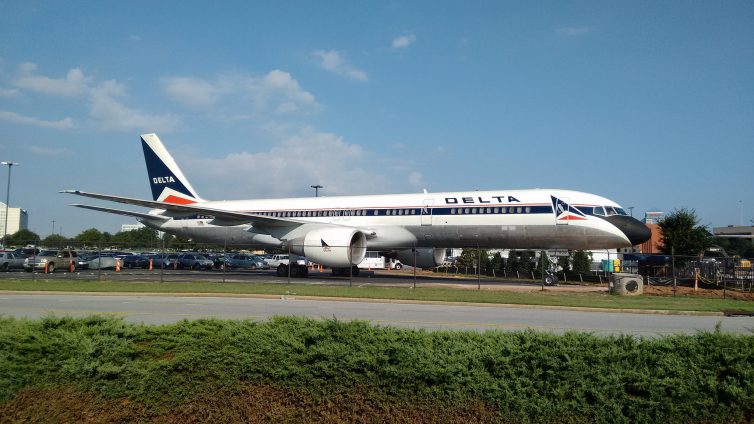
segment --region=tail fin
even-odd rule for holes
[[[177,204],[190,204],[204,201],[197,194],[156,134],[142,134],[141,139],[151,188],[154,200]]]

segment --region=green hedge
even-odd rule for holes
[[[91,317],[86,319],[50,318],[36,321],[0,318],[0,403],[7,402],[22,388],[68,386],[72,385],[110,399],[125,398],[149,408],[165,408],[215,392],[233,392],[244,382],[271,384],[303,391],[315,397],[333,396],[357,389],[381,399],[429,399],[446,403],[480,400],[497,410],[502,421],[571,422],[750,422],[754,417],[754,337],[716,333],[646,339],[627,336],[601,337],[580,333],[559,335],[531,332],[495,332],[425,331],[378,327],[362,322],[319,321],[294,318],[279,318],[264,322],[203,320],[160,326],[131,325],[114,318]]]

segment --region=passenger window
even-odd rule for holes
[[[502,214],[506,214],[507,212],[507,208],[505,207],[501,207],[501,212]]]
[[[531,208],[530,207],[526,207],[525,209],[525,213],[529,213],[531,212]]]
[[[522,213],[522,207],[517,207],[517,209],[516,213],[520,213],[518,214]]]

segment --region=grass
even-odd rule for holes
[[[625,309],[682,311],[717,312],[732,310],[754,312],[754,302],[742,300],[681,296],[676,297],[656,296],[640,296],[636,297],[614,296],[603,293],[580,293],[547,291],[543,292],[520,292],[496,290],[484,290],[418,287],[417,289],[367,286],[353,287],[299,284],[192,282],[143,282],[68,280],[5,280],[0,280],[0,291],[38,291],[156,293],[183,293],[284,295],[359,298],[366,299],[409,300],[444,302],[467,302],[482,303]]]
[[[431,422],[464,421],[448,418],[474,412],[500,422],[750,422],[754,417],[754,336],[729,335],[717,332],[644,339],[628,336],[598,337],[584,333],[546,334],[531,332],[500,332],[426,331],[374,326],[364,322],[319,321],[296,318],[278,318],[263,322],[206,320],[186,321],[162,326],[130,325],[119,319],[96,317],[81,319],[51,317],[40,320],[0,318],[0,415],[11,421],[45,421],[63,411],[92,410],[94,414],[109,408],[121,415],[112,421],[221,421],[235,421],[236,406],[223,403],[240,395],[243,406],[265,410],[277,397],[300,407],[292,415],[320,422],[317,412],[349,410],[353,417],[329,422],[359,421],[372,416],[375,422],[415,422],[416,411],[424,408]],[[193,406],[192,419],[172,419],[170,415]],[[268,419],[300,423],[305,419]],[[59,396],[70,401],[54,403]]]

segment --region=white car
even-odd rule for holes
[[[17,254],[13,252],[9,252],[0,252],[0,271],[7,271],[11,269],[22,269],[24,265],[24,258]]]

